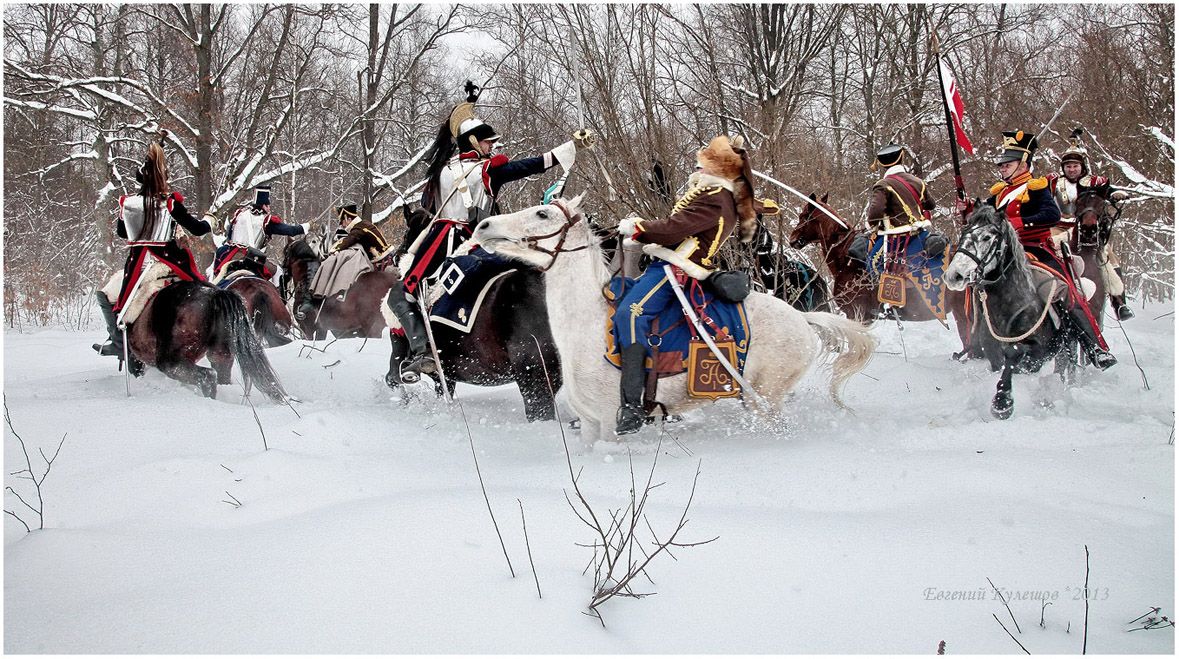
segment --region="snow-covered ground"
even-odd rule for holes
[[[4,334],[4,391],[13,426],[30,448],[36,472],[66,434],[63,448],[43,486],[46,530],[30,532],[4,516],[4,651],[12,653],[800,653],[928,653],[944,639],[948,653],[1021,653],[992,613],[1033,653],[1080,653],[1084,622],[1085,544],[1089,550],[1088,652],[1173,653],[1174,629],[1135,631],[1128,622],[1155,606],[1174,617],[1174,306],[1150,305],[1124,326],[1151,385],[1146,391],[1117,323],[1107,334],[1122,363],[1104,374],[1086,370],[1076,388],[1064,389],[1053,375],[1017,376],[1015,418],[996,422],[987,412],[996,378],[981,361],[963,365],[948,360],[955,337],[935,324],[911,324],[903,331],[906,361],[895,324],[877,324],[880,352],[844,394],[854,415],[828,401],[820,373],[804,381],[781,428],[752,427],[731,401],[667,427],[648,509],[650,525],[664,538],[679,519],[699,463],[701,472],[681,542],[717,541],[656,557],[638,588],[652,597],[612,600],[601,607],[606,627],[584,613],[591,592],[591,534],[565,503],[571,480],[557,423],[526,423],[516,388],[458,387],[483,477],[516,577],[512,579],[486,508],[460,410],[426,395],[403,405],[382,383],[389,349],[384,341],[343,340],[310,355],[297,343],[269,352],[300,414],[256,397],[257,423],[237,384],[210,400],[152,370],[125,394],[123,376],[88,347],[101,334],[52,331]],[[570,432],[573,467],[599,516],[626,505],[630,483],[629,450],[641,479],[655,454],[656,428],[616,445],[587,445]],[[25,465],[17,440],[4,428],[5,474]],[[989,589],[988,578],[1007,594],[1021,633]],[[521,504],[542,599],[537,594],[521,524]],[[31,485],[8,474],[4,481],[28,499]],[[5,508],[32,517],[6,492]]]

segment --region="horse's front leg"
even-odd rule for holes
[[[1004,361],[1001,375],[997,385],[997,391],[992,401],[991,411],[993,416],[1001,420],[1010,419],[1014,408],[1014,402],[1012,394],[1012,375],[1015,364],[1020,360],[1020,351],[1013,347],[1007,347],[1002,350]]]

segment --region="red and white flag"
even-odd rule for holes
[[[962,147],[968,154],[973,155],[974,151],[972,143],[966,134],[963,126],[964,106],[952,73],[942,58],[938,57],[938,62],[941,72],[942,90],[945,103],[952,117],[958,145]]]

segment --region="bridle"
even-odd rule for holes
[[[531,249],[544,253],[551,257],[550,263],[545,267],[540,269],[541,272],[546,272],[554,266],[558,254],[579,251],[589,247],[589,243],[575,248],[564,248],[567,235],[571,228],[581,220],[582,214],[571,214],[568,208],[558,200],[554,200],[550,205],[555,206],[561,210],[566,219],[564,224],[559,228],[551,233],[540,235],[525,236],[520,240]],[[551,238],[560,236],[556,246],[551,250],[539,245],[539,241]]]
[[[989,250],[981,257],[966,247],[966,239],[972,232],[983,225],[975,225],[964,230],[955,253],[963,255],[975,262],[976,268],[968,283],[972,285],[988,285],[998,282],[1003,276],[1014,264],[1014,258],[1009,258],[1000,271],[992,279],[985,279],[982,275],[984,264],[994,261],[1002,247],[1003,240],[1001,235],[997,237]]]
[[[1111,216],[1107,209],[1108,207],[1103,197],[1096,192],[1089,191],[1080,195],[1075,203],[1079,206],[1082,199],[1094,197],[1102,201],[1102,208],[1095,225],[1092,229],[1087,229],[1083,222],[1085,216],[1098,214],[1097,209],[1088,209],[1077,214],[1076,227],[1077,247],[1082,248],[1100,248],[1102,231],[1108,233],[1122,211],[1116,204],[1112,204],[1116,210],[1116,214]]]

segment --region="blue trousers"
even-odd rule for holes
[[[655,259],[620,301],[613,316],[613,320],[619,339],[619,349],[638,343],[650,352],[649,338],[651,325],[655,318],[671,304],[677,304],[675,293],[664,270],[666,262]]]

